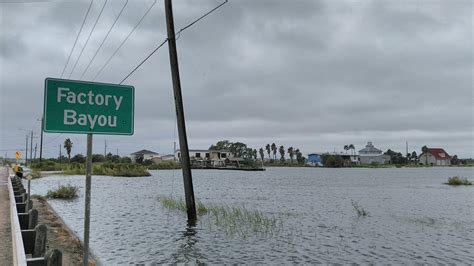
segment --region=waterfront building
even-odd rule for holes
[[[308,154],[306,165],[311,166],[323,166],[322,161],[321,155],[317,153],[310,153],[312,154]]]
[[[136,162],[136,158],[139,156],[143,156],[143,161],[147,160],[151,160],[154,158],[159,156],[159,154],[155,152],[148,150],[144,149],[133,153],[131,153],[131,158],[132,162]]]
[[[227,150],[208,150],[190,149],[189,152],[189,156],[191,160],[198,161],[202,161],[204,160],[213,162],[213,164],[219,164],[228,158],[232,158],[232,157],[231,153]],[[176,150],[175,155],[176,160],[179,162],[181,159],[181,154],[180,150]]]
[[[425,164],[429,165],[444,166],[451,165],[451,157],[444,149],[440,148],[428,148],[427,152],[425,153],[420,154],[419,159],[419,164],[425,165]]]
[[[388,155],[384,155],[381,150],[376,148],[372,143],[373,142],[368,142],[365,148],[360,150],[359,151],[359,158],[360,164],[373,164],[371,163],[385,164],[390,163],[390,156]]]

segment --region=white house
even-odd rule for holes
[[[136,162],[136,158],[139,156],[143,156],[143,161],[148,160],[154,160],[152,159],[159,156],[159,154],[158,153],[144,149],[145,150],[136,151],[138,152],[131,153],[131,158],[132,162]]]
[[[359,154],[360,164],[370,164],[372,163],[385,164],[390,162],[390,156],[386,155],[383,154],[381,150],[377,149],[372,143],[373,142],[368,142],[365,148],[360,150],[359,149]]]
[[[212,161],[217,160],[224,160],[232,157],[231,153],[227,150],[189,150],[189,158],[192,160],[204,160],[204,159]],[[176,150],[175,155],[177,162],[181,161],[181,154],[180,150]]]
[[[419,163],[424,165],[425,164],[430,165],[443,166],[450,165],[451,163],[451,157],[444,149],[440,148],[428,148],[427,152],[425,153],[420,154],[419,159]]]

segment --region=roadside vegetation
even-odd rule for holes
[[[57,189],[48,191],[46,196],[47,198],[60,199],[72,199],[77,197],[78,195],[79,188],[68,184],[69,185],[59,185]]]
[[[453,186],[459,186],[463,185],[465,186],[472,185],[472,181],[471,183],[467,178],[461,178],[457,176],[452,177],[448,178],[448,182],[444,183],[445,184]]]
[[[260,236],[270,236],[279,233],[282,229],[283,225],[276,217],[269,217],[257,210],[250,210],[243,207],[235,207],[211,205],[206,205],[201,202],[196,202],[196,211],[201,220],[204,219],[209,219],[215,225],[223,229],[227,233],[231,235],[239,235],[243,237],[257,234]],[[184,201],[166,197],[163,197],[159,199],[163,206],[168,209],[186,212],[186,206]]]

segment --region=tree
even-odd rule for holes
[[[243,143],[239,142],[234,142],[236,143],[230,143],[229,148],[229,152],[234,156],[232,157],[240,158],[245,154],[247,153],[247,145]],[[251,154],[249,154],[250,156],[248,157],[251,157]]]
[[[71,157],[70,156],[73,144],[69,138],[67,138],[64,143],[64,148],[65,148],[67,152],[68,158],[69,164],[71,160]]]
[[[268,154],[269,158],[269,161],[271,159],[270,154],[271,153],[270,144],[267,144],[265,148]]]
[[[285,154],[285,150],[283,145],[279,147],[279,151],[280,155],[281,156],[280,161],[284,162],[285,160],[284,156]]]
[[[422,150],[422,154],[424,154],[425,158],[425,165],[428,165],[428,152],[429,150],[427,146],[425,145],[420,149]]]
[[[222,141],[218,141],[215,145],[211,145],[209,148],[209,150],[228,150],[231,144],[228,140],[220,140]]]
[[[293,147],[289,147],[287,151],[288,154],[290,158],[291,164],[293,164],[294,150],[294,148]]]
[[[71,162],[76,163],[84,163],[86,162],[86,158],[81,154],[77,154],[71,158]]]
[[[454,155],[451,159],[451,164],[454,165],[458,165],[460,164],[460,160],[459,160],[457,155]]]
[[[92,157],[92,162],[103,162],[105,161],[105,157],[101,154],[93,154]]]
[[[264,157],[264,149],[262,148],[260,148],[259,151],[260,156],[263,163]],[[269,146],[268,144],[267,146]]]
[[[347,155],[347,151],[349,150],[349,145],[344,145],[344,149],[346,152]]]
[[[143,154],[137,154],[135,158],[135,163],[142,164],[144,159],[144,158]]]
[[[275,143],[272,143],[271,148],[272,152],[273,150],[274,159],[276,160],[277,147]]]
[[[344,160],[341,156],[337,155],[328,155],[326,154],[321,156],[324,167],[327,167],[336,168],[344,166]]]
[[[295,150],[297,162],[300,164],[303,164],[305,159],[302,155],[302,154],[299,149],[297,149]]]
[[[252,153],[255,161],[256,160],[257,160],[258,155],[257,154],[257,150],[255,149],[254,148]]]
[[[413,160],[415,165],[416,165],[418,161],[418,157],[416,151],[413,151],[411,155],[411,159]]]
[[[348,148],[351,150],[352,150],[352,155],[355,155],[355,146],[353,144],[349,144]]]

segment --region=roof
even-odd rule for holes
[[[444,149],[440,148],[428,148],[428,152],[432,154],[436,159],[441,160],[450,160],[451,158],[451,157]]]
[[[132,155],[145,154],[149,154],[158,155],[158,153],[144,149],[133,153],[130,154]]]
[[[373,142],[368,142],[365,148],[360,150],[359,149],[359,153],[382,153],[382,151],[374,147],[375,146],[371,143]]]

